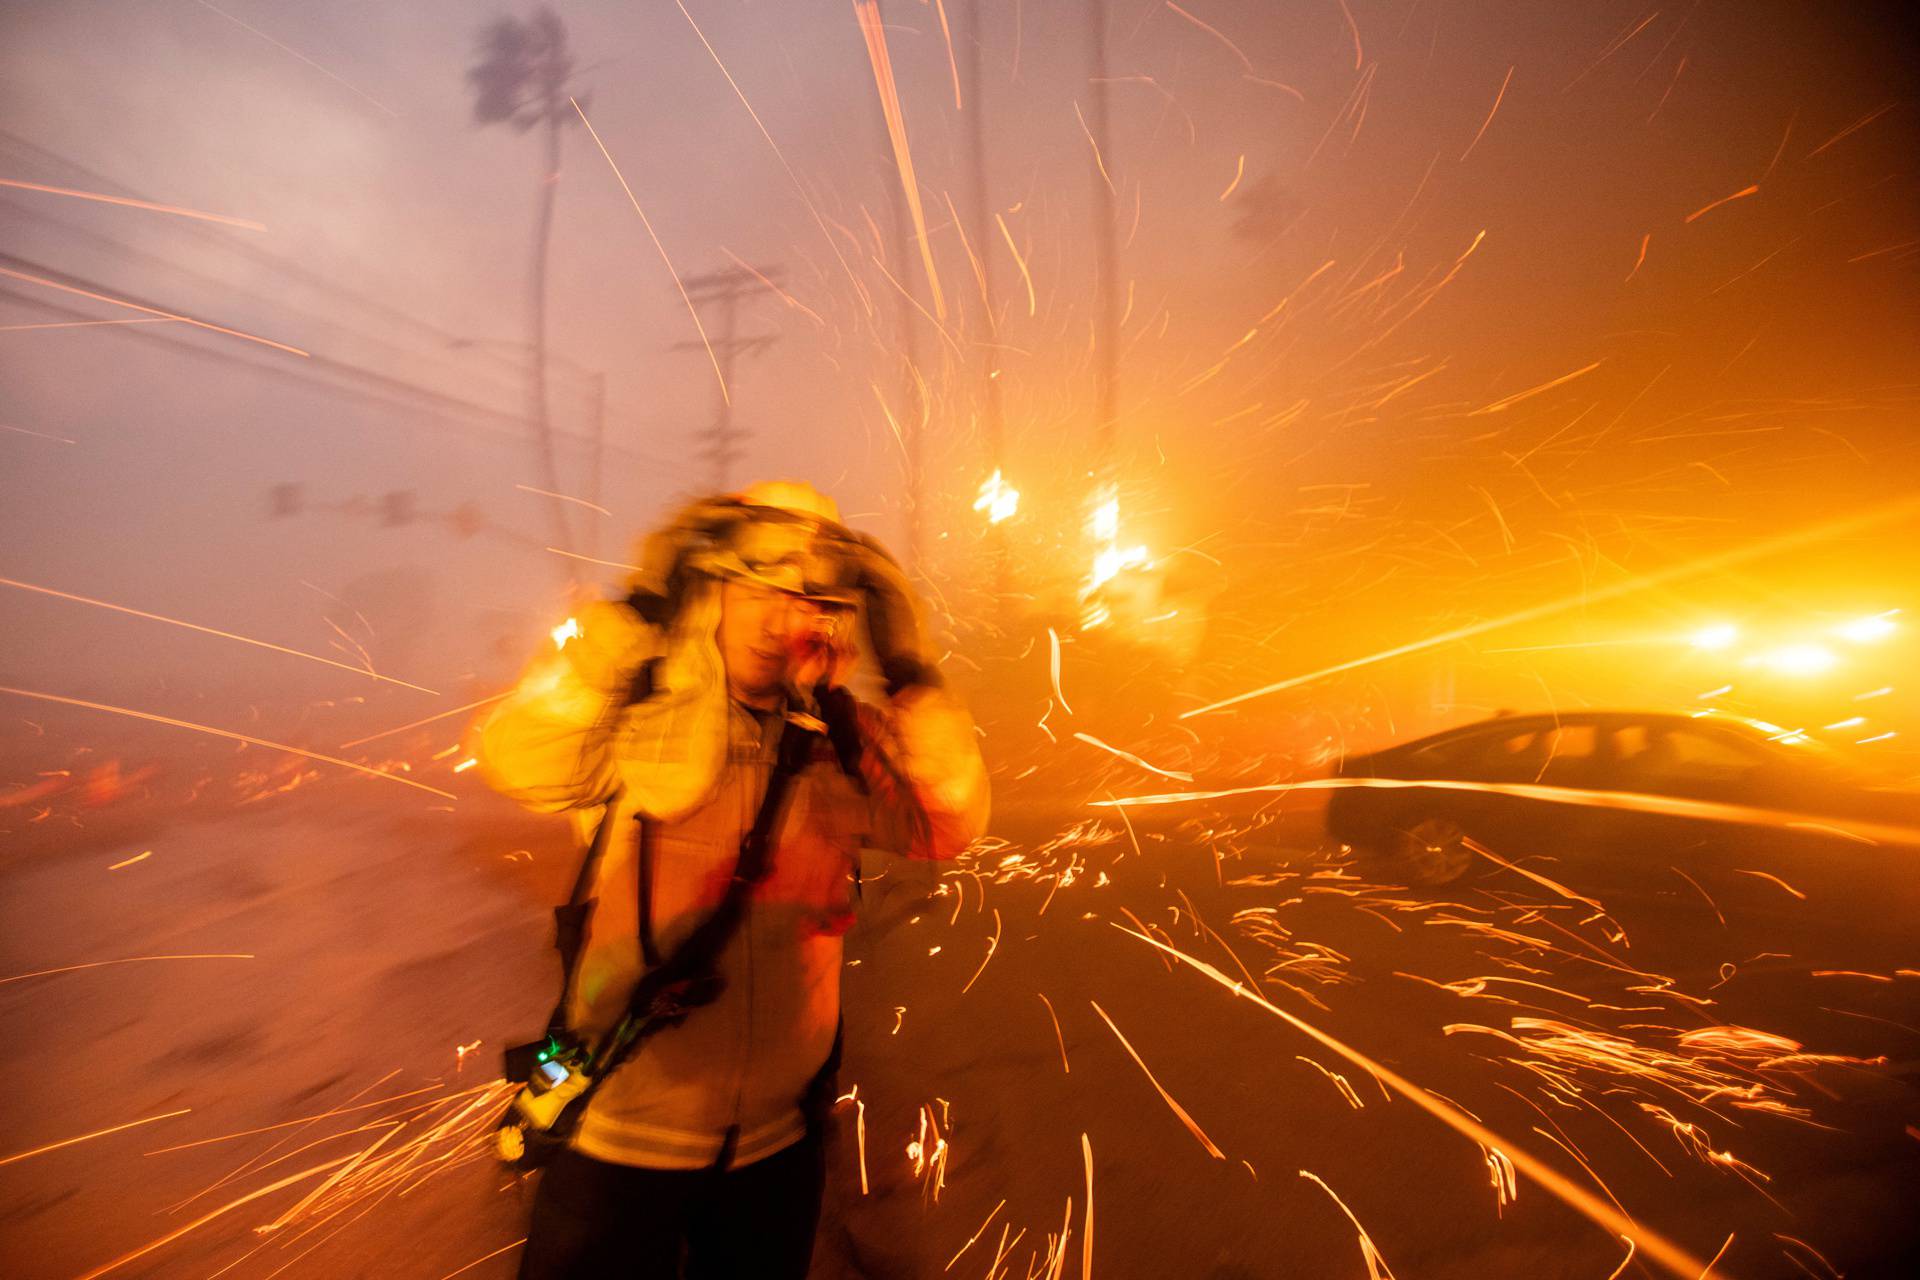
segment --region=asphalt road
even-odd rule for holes
[[[1610,1277],[1629,1248],[1524,1172],[1506,1182],[1504,1159],[1536,1158],[1646,1230],[1730,1277],[1903,1275],[1920,1238],[1909,1207],[1919,1173],[1920,979],[1847,930],[1827,930],[1756,961],[1736,932],[1679,906],[1622,942],[1586,907],[1515,876],[1437,898],[1370,883],[1315,846],[1311,813],[1264,826],[1223,811],[1043,813],[1034,798],[1003,793],[995,845],[954,866],[873,863],[846,973],[848,1047],[816,1276],[1022,1276],[1081,1273],[1091,1183],[1095,1274],[1213,1278],[1369,1276],[1362,1233],[1397,1277]],[[329,781],[214,818],[91,839],[41,836],[9,851],[0,917],[0,978],[119,960],[0,984],[5,1119],[0,1168],[0,1271],[22,1280],[88,1276],[509,1277],[529,1193],[475,1153],[500,1047],[539,1025],[555,982],[545,914],[572,874],[562,832],[480,795],[446,811],[371,783]],[[1136,934],[1205,963],[1499,1138],[1489,1151],[1323,1042]],[[1644,1238],[1622,1275],[1662,1275]],[[16,1159],[19,1154],[132,1122],[135,1126]]]

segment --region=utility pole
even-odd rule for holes
[[[736,356],[761,352],[777,341],[773,335],[740,335],[736,332],[740,299],[778,285],[781,275],[780,268],[749,268],[736,266],[686,279],[681,284],[696,309],[718,306],[720,317],[717,332],[710,330],[707,342],[676,342],[673,350],[710,349],[724,385],[717,390],[715,413],[704,455],[710,461],[713,492],[726,492],[730,465],[740,457],[743,434],[734,425],[730,393]]]
[[[964,76],[969,94],[967,138],[970,178],[969,204],[980,274],[984,321],[977,343],[980,357],[977,392],[991,471],[1006,483],[1004,415],[998,371],[999,352],[994,264],[996,258],[991,221],[984,134],[985,97],[980,66],[980,52],[982,44],[982,0],[971,0],[966,38],[962,43]],[[997,519],[988,528],[988,550],[996,600],[1004,601],[1009,593],[1007,542]]]
[[[1089,0],[1089,65],[1092,113],[1088,128],[1093,140],[1092,177],[1096,258],[1095,317],[1096,433],[1098,485],[1103,490],[1115,482],[1118,401],[1117,378],[1118,329],[1116,312],[1117,258],[1114,191],[1107,163],[1109,143],[1109,96],[1106,53],[1106,0]]]

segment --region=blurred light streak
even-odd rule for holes
[[[611,168],[669,273],[708,355],[724,403],[731,404],[730,394],[721,367],[698,312],[668,254],[623,174],[577,100],[570,97],[570,101],[596,145]]]
[[[1633,1259],[1636,1248],[1634,1240],[1627,1236],[1620,1237],[1627,1247],[1627,1253],[1615,1271],[1610,1274],[1607,1280],[1617,1280]]]
[[[446,1275],[442,1280],[453,1280],[457,1276],[472,1269],[489,1260],[526,1244],[527,1240],[523,1238],[512,1243],[494,1250]]]
[[[304,358],[311,358],[307,351],[263,337],[125,300],[60,283],[52,280],[0,266],[0,275],[49,288],[65,293],[135,310],[164,319],[177,321],[202,329],[266,346]]]
[[[314,1121],[365,1110],[438,1090],[441,1085],[432,1085],[362,1104],[344,1106],[324,1112],[246,1130],[145,1152],[148,1157],[220,1143],[281,1129],[305,1125]]]
[[[953,1257],[942,1271],[950,1271],[955,1264],[977,1241],[1007,1202],[1003,1198],[989,1214],[978,1229]]]
[[[1635,262],[1627,277],[1623,280],[1623,284],[1631,281],[1645,262],[1651,238],[1651,232],[1643,234]]]
[[[990,524],[998,524],[1017,513],[1020,495],[1018,491],[1006,483],[1000,469],[996,468],[988,479],[982,483],[978,496],[973,505],[973,510],[986,512]]]
[[[136,864],[151,857],[153,851],[149,849],[128,859],[109,865],[108,870],[112,871]]]
[[[322,74],[394,119],[399,119],[398,113],[317,62],[241,19],[218,8],[206,0],[198,0],[201,6],[237,25]]]
[[[1899,103],[1895,101],[1883,105],[1842,130],[1807,154],[1806,159],[1811,159],[1875,120]]]
[[[1681,1280],[1698,1280],[1704,1266],[1684,1249],[1653,1230],[1642,1227],[1526,1152],[1395,1072],[1282,1009],[1213,966],[1149,936],[1114,924],[1115,928],[1183,962],[1238,997],[1247,999],[1367,1072],[1384,1085],[1482,1147],[1498,1146],[1517,1167],[1563,1202],[1614,1235],[1637,1242],[1656,1261]]]
[[[623,562],[600,559],[552,546],[545,546],[544,550],[568,558],[605,566],[636,571],[641,571],[641,566]]]
[[[1255,70],[1254,65],[1237,45],[1216,28],[1202,20],[1170,0],[1166,0],[1166,7],[1174,13],[1211,36],[1229,51],[1242,65],[1246,74],[1250,76]]]
[[[1037,303],[1034,285],[1025,260],[1021,255],[1001,214],[996,211],[994,217],[1020,273],[1027,293],[1029,316],[1036,316]]]
[[[1736,642],[1740,634],[1739,626],[1731,623],[1717,623],[1698,629],[1689,639],[1694,648],[1711,651],[1724,650]]]
[[[933,258],[899,96],[887,47],[882,20],[876,0],[853,0],[853,6],[866,46],[895,159],[900,185],[914,224],[916,238],[938,325],[944,326],[946,311],[944,296]]]
[[[30,430],[5,424],[0,424],[0,428],[20,434],[71,445],[79,443],[73,439]]]
[[[1864,513],[1767,539],[1749,546],[1668,567],[1661,570],[1459,628],[1272,684],[1180,713],[1181,720],[1209,713],[1329,676],[1550,615],[1580,606],[1598,603],[1718,569],[1724,569],[1788,549],[1796,548],[1895,522],[1920,512],[1920,499],[1910,499],[1885,505]]]
[[[1512,405],[1563,385],[1599,368],[1603,361],[1595,361],[1584,367],[1526,390],[1514,394],[1470,412],[1467,416],[1475,416],[1503,411]]]
[[[1035,992],[1047,1008],[1055,1032],[1063,1067],[1063,1074],[1070,1074],[1070,1066],[1064,1044],[1064,1039],[1056,1012],[1049,999],[1043,993]]]
[[[1117,194],[1111,177],[1106,167],[1098,142],[1093,135],[1077,102],[1075,106],[1076,117],[1091,149],[1099,173],[1110,195]]]
[[[1712,210],[1733,201],[1758,193],[1760,189],[1758,185],[1754,184],[1732,194],[1714,201],[1690,214],[1684,219],[1684,223],[1690,224]]]
[[[962,989],[963,996],[969,991],[997,951],[1002,929],[1002,922],[998,908],[993,909],[995,926],[993,936],[989,939],[987,950],[979,967]]]
[[[1320,1186],[1348,1218],[1356,1230],[1364,1260],[1368,1270],[1369,1280],[1394,1280],[1393,1273],[1357,1217],[1325,1181],[1316,1175],[1303,1169],[1298,1171],[1302,1178],[1309,1179]]]
[[[1218,201],[1224,203],[1239,186],[1244,176],[1245,168],[1245,154],[1241,153],[1237,158],[1235,174],[1229,184],[1220,194]]]
[[[1360,33],[1355,19],[1347,0],[1337,0],[1344,21],[1352,38],[1354,53],[1353,69],[1359,71],[1363,61],[1363,50]]]
[[[70,1138],[5,1157],[0,1159],[0,1167],[38,1155],[147,1124],[190,1113],[191,1108],[183,1108]]]
[[[933,0],[941,30],[953,86],[955,110],[960,111],[964,109],[961,85],[949,22],[943,0]]]
[[[1091,1280],[1094,1218],[1092,1156],[1089,1136],[1083,1131],[1081,1143],[1085,1168],[1087,1195],[1084,1214],[1082,1262],[1082,1280]]]
[[[204,733],[288,753],[296,756],[334,765],[356,772],[420,790],[446,799],[459,799],[455,794],[390,773],[338,758],[271,741],[196,723],[136,710],[57,695],[4,686],[0,686],[0,693],[127,716],[133,718]]]
[[[111,327],[129,325],[167,323],[176,322],[170,317],[141,317],[127,319],[54,322],[10,325],[0,326],[0,332],[14,332],[69,329],[87,327]]]
[[[505,698],[511,690],[487,697],[465,705],[394,728],[378,732],[340,745],[337,749],[343,750],[463,713]]]
[[[837,239],[828,228],[802,183],[740,87],[682,1],[674,0],[677,6],[753,121],[761,135],[775,155],[821,234],[843,269],[869,315],[873,309],[869,292],[849,264],[840,249]],[[789,298],[790,303],[818,319],[817,315]],[[743,262],[739,264],[756,275],[760,274]]]
[[[437,691],[402,680],[382,675],[369,669],[249,637],[137,609],[8,578],[0,577],[0,585],[65,600],[89,605],[228,639],[331,666],[380,681],[405,687],[434,696],[440,696]]]
[[[260,1188],[213,1211],[190,1223],[116,1259],[83,1274],[76,1280],[94,1280],[120,1268],[196,1230],[200,1227],[247,1203],[358,1158],[358,1152],[340,1157],[291,1175],[267,1186]]]
[[[1835,628],[1835,634],[1856,644],[1874,643],[1893,633],[1898,627],[1892,618],[1900,612],[1896,609],[1847,622]]]
[[[1187,1129],[1215,1159],[1226,1160],[1225,1155],[1201,1129],[1189,1114],[1159,1083],[1145,1063],[1103,1009],[1095,1002],[1089,1002],[1107,1024],[1162,1098]],[[1134,934],[1138,937],[1146,937],[1142,934]]]
[[[1153,765],[1138,756],[1107,743],[1091,735],[1076,731],[1073,736],[1077,739],[1127,761],[1149,772],[1178,781],[1193,782],[1192,773],[1163,769]]]
[[[1050,672],[1054,696],[1064,710],[1070,715],[1074,714],[1061,689],[1061,643],[1057,632],[1050,626],[1048,632],[1050,643]]]
[[[180,216],[263,232],[269,230],[265,225],[251,220],[130,198],[0,178],[0,186],[68,197]]]
[[[1463,163],[1485,134],[1500,106],[1517,66],[1510,66],[1497,93],[1493,104],[1479,129],[1468,146],[1458,159]]]
[[[0,985],[35,978],[122,964],[158,961],[218,959],[256,959],[254,954],[228,953],[206,953],[202,954],[175,954],[131,957],[66,966],[0,978]]]
[[[1698,1280],[1708,1280],[1714,1267],[1725,1253],[1735,1238],[1735,1233],[1730,1233],[1726,1240],[1699,1275]]]
[[[575,504],[589,509],[603,515],[611,517],[613,513],[600,505],[581,498],[524,484],[516,483],[514,487],[519,490]]]

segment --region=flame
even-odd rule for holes
[[[990,477],[982,483],[972,510],[986,512],[990,524],[998,524],[1016,514],[1020,496],[1019,491],[1006,484],[1000,469],[996,468]]]

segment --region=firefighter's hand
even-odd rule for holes
[[[629,691],[643,663],[657,654],[658,636],[634,608],[624,602],[599,600],[581,605],[555,634],[555,642],[577,676],[593,690],[610,697],[621,697]]]
[[[868,635],[890,697],[914,687],[937,687],[943,682],[927,647],[924,627],[916,598],[903,570],[876,542],[862,537],[849,551],[859,571],[859,585],[863,593]]]

